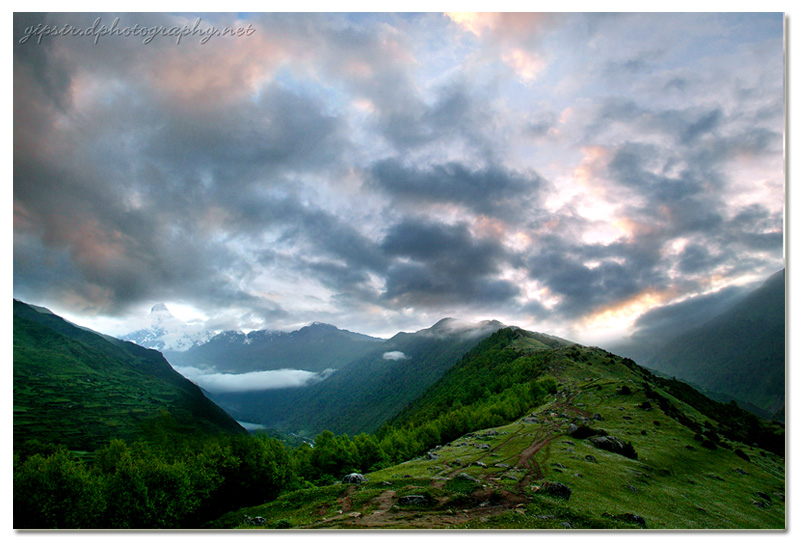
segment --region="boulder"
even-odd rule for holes
[[[576,439],[583,439],[595,436],[603,436],[607,435],[607,431],[600,429],[594,429],[589,426],[581,424],[580,426],[573,425],[567,430],[568,435]]]
[[[547,481],[540,488],[539,492],[555,497],[561,498],[567,500],[570,498],[572,491],[570,487],[562,483],[555,481]]]
[[[616,515],[612,515],[607,513],[603,513],[602,516],[615,520],[619,520],[628,523],[637,525],[642,528],[646,528],[646,523],[645,519],[641,516],[637,514],[631,513],[625,513]]]
[[[639,458],[631,443],[626,443],[614,436],[598,436],[596,437],[590,437],[589,440],[595,447],[615,453],[633,459]]]
[[[425,495],[409,495],[398,498],[398,504],[403,506],[416,505],[428,505],[430,502],[430,498]]]
[[[367,482],[367,478],[363,474],[357,473],[351,473],[342,478],[342,482],[345,484],[359,484]]]

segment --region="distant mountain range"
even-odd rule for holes
[[[761,286],[749,293],[738,292],[725,299],[720,298],[704,306],[719,311],[711,314],[698,310],[705,319],[688,323],[678,330],[673,321],[670,327],[650,327],[632,343],[608,348],[615,352],[635,358],[639,363],[659,373],[686,381],[722,398],[728,397],[742,402],[763,416],[780,418],[785,404],[785,379],[786,369],[785,346],[785,269],[769,277]]]
[[[215,335],[203,344],[197,343],[184,351],[164,350],[165,356],[175,366],[213,369],[219,372],[233,373],[285,369],[299,369],[315,372],[340,368],[346,363],[364,355],[375,349],[384,340],[339,329],[331,325],[316,322],[297,331],[289,332],[262,330],[249,332],[227,331]]]
[[[209,391],[209,396],[239,420],[310,436],[326,429],[339,433],[356,433],[375,430],[383,422],[424,391],[473,346],[502,327],[501,322],[493,321],[470,324],[447,317],[430,328],[412,333],[400,333],[383,342],[357,340],[368,350],[357,356],[353,350],[349,359],[338,360],[339,368],[323,380],[313,382],[302,388],[265,389],[256,391]],[[318,354],[324,359],[326,350],[323,336],[318,342]]]
[[[91,450],[113,438],[133,440],[149,436],[160,427],[179,433],[198,435],[213,433],[245,433],[244,429],[226,413],[207,398],[198,387],[172,369],[160,353],[131,343],[115,339],[69,323],[46,309],[30,306],[15,299],[13,340],[14,408],[14,440],[16,449],[28,441],[63,443],[73,450]]]

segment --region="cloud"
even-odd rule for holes
[[[409,201],[417,205],[448,203],[462,205],[476,213],[504,217],[517,213],[538,194],[545,184],[544,180],[535,173],[522,174],[508,171],[500,166],[492,165],[477,170],[460,163],[438,164],[426,169],[405,166],[395,159],[387,159],[374,164],[370,170],[373,182],[378,187],[397,199]]]
[[[87,316],[119,318],[163,300],[188,303],[210,317],[206,326],[225,329],[288,328],[320,319],[363,332],[362,323],[390,334],[401,328],[418,329],[446,314],[476,319],[493,316],[518,325],[570,325],[602,312],[641,303],[664,304],[716,287],[772,272],[783,267],[783,74],[783,24],[780,14],[302,14],[203,14],[203,25],[254,25],[253,35],[209,42],[107,37],[97,46],[83,36],[48,36],[40,43],[15,43],[26,27],[42,23],[88,28],[97,17],[110,24],[116,14],[14,14],[14,294],[22,300]],[[196,19],[191,14],[120,14],[120,25],[183,25]]]
[[[391,351],[389,352],[385,352],[382,356],[383,359],[386,360],[396,361],[409,359],[410,358],[400,351]]]
[[[395,260],[386,273],[386,289],[383,296],[402,305],[414,305],[428,300],[428,304],[471,303],[491,304],[506,301],[518,294],[519,288],[512,283],[497,277],[503,263],[511,259],[511,255],[498,240],[474,237],[465,224],[449,225],[422,220],[408,219],[391,227],[382,242],[381,247],[386,254]]]
[[[196,384],[212,393],[226,393],[260,391],[266,390],[303,387],[315,382],[323,380],[329,376],[335,370],[328,370],[318,373],[296,369],[285,369],[253,372],[238,374],[233,374],[210,372],[191,367],[175,367],[177,371]]]

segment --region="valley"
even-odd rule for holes
[[[456,329],[448,319],[429,329],[383,341],[375,355],[353,361],[322,382],[295,390],[306,399],[295,421],[319,422],[305,436],[313,439],[313,446],[294,433],[300,428],[276,426],[277,432],[244,435],[242,428],[212,431],[193,422],[171,393],[160,394],[153,384],[139,391],[128,371],[114,370],[110,357],[128,353],[159,354],[76,327],[15,301],[15,481],[15,527],[270,529],[437,528],[464,529],[775,529],[785,527],[785,438],[782,424],[761,420],[734,404],[714,401],[682,382],[657,376],[629,359],[552,336],[494,323]],[[62,507],[40,514],[38,510],[66,494],[82,505],[79,517]],[[120,479],[139,484],[141,498],[117,487]],[[87,384],[104,395],[91,402],[81,390]],[[59,379],[70,383],[58,390],[42,381]],[[117,505],[150,504],[119,514]],[[105,351],[104,359],[90,355],[92,345]],[[50,354],[67,352],[64,360],[52,360]],[[137,417],[138,410],[153,415],[149,421]],[[69,475],[64,488],[49,488]]]

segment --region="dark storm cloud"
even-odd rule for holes
[[[647,289],[662,287],[668,282],[657,266],[657,254],[645,246],[625,245],[575,245],[568,240],[552,237],[547,242],[544,250],[526,260],[530,277],[540,282],[561,299],[552,311],[567,318],[579,317],[613,303],[627,299]],[[588,261],[599,262],[592,267],[586,265]]]
[[[48,18],[45,14],[25,13],[14,13],[14,57],[19,66],[24,66],[36,84],[19,89],[26,92],[38,91],[62,111],[67,109],[71,102],[68,91],[71,80],[71,71],[70,62],[62,58],[58,58],[53,41],[47,41],[34,47],[30,44],[19,43],[20,37],[24,36],[26,29],[35,28],[41,24],[45,24]]]
[[[73,80],[69,61],[59,65],[54,59],[57,44],[62,56],[80,45],[66,37],[66,42],[52,38],[41,44],[30,43],[15,56],[15,76],[20,97],[15,103],[15,142],[14,197],[16,206],[27,219],[19,228],[41,234],[41,245],[16,245],[16,287],[21,293],[58,292],[57,285],[84,298],[84,303],[112,314],[139,300],[201,297],[209,303],[227,305],[241,303],[271,315],[283,313],[279,306],[264,303],[238,288],[235,278],[248,276],[249,265],[211,233],[220,227],[231,236],[258,237],[265,226],[293,221],[284,198],[266,199],[259,191],[285,183],[282,175],[313,170],[339,156],[344,140],[339,123],[313,99],[275,85],[263,89],[258,101],[187,110],[160,99],[132,81],[118,86],[93,108],[90,116],[80,116],[74,130],[61,128],[62,139],[57,146],[50,145],[55,110],[42,109],[46,101],[25,98],[48,96],[57,108],[71,107],[73,97],[66,89]],[[346,255],[350,265],[360,249],[354,229],[336,229],[322,216],[301,214],[313,238],[334,254]],[[110,71],[125,78],[124,69],[110,66],[100,50],[118,48],[125,40],[115,39],[104,48],[88,45],[89,71],[106,78]],[[53,260],[45,260],[46,248],[69,257],[71,267],[59,266],[63,274],[42,275],[35,270],[54,265]],[[137,54],[148,49],[135,42]],[[18,25],[34,24],[20,17]],[[376,261],[365,252],[367,261]]]
[[[546,182],[535,173],[520,174],[497,165],[491,165],[484,168],[474,169],[460,163],[437,164],[425,169],[405,166],[398,159],[387,159],[373,165],[370,171],[374,184],[395,198],[416,203],[450,203],[462,205],[479,214],[514,218],[531,198],[535,198]]]
[[[149,157],[163,165],[170,175],[183,180],[186,184],[195,185],[199,183],[198,177],[204,174],[210,176],[214,186],[215,197],[238,191],[249,185],[269,183],[271,178],[287,171],[308,171],[330,163],[344,152],[345,138],[341,126],[335,117],[322,113],[323,106],[311,98],[285,89],[278,85],[272,85],[262,91],[257,101],[236,104],[209,112],[171,112],[171,123],[162,125],[148,141],[145,151]]]
[[[492,278],[510,257],[501,244],[492,240],[474,238],[464,224],[449,225],[422,220],[407,219],[390,228],[381,245],[384,252],[396,260],[387,271],[385,297],[403,304],[482,303],[502,303],[519,294],[519,288],[511,282]]]

